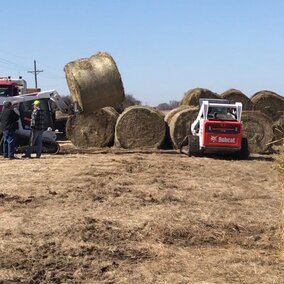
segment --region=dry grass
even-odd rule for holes
[[[281,196],[277,173],[270,156],[255,156],[247,161],[235,161],[205,158],[192,158],[166,151],[148,152],[117,152],[88,151],[77,154],[73,148],[73,154],[51,156],[47,155],[40,160],[1,161],[0,210],[1,214],[0,225],[0,280],[21,283],[283,283],[284,267],[279,255],[280,237],[278,218],[280,212]],[[17,174],[17,179],[7,167],[8,162]],[[62,145],[66,153],[71,151]]]
[[[281,186],[282,184],[282,208],[281,223],[282,241],[282,254],[284,257],[284,148],[283,146],[277,160],[278,161],[278,165],[277,167],[279,171]]]

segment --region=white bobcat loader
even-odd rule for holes
[[[230,104],[228,100],[220,99],[200,99],[199,103],[200,107],[198,115],[195,121],[191,124],[191,128],[189,134],[183,141],[180,146],[180,151],[182,151],[182,147],[188,144],[188,156],[201,156],[207,153],[225,154],[228,153],[233,154],[234,157],[241,159],[247,159],[249,155],[248,144],[247,139],[243,135],[243,125],[241,120],[242,108],[242,103],[238,102]]]
[[[30,121],[34,100],[40,100],[40,108],[45,111],[46,125],[46,130],[43,134],[43,152],[48,153],[57,153],[59,150],[59,145],[56,141],[56,133],[54,128],[53,130],[53,122],[51,104],[51,100],[55,103],[61,112],[71,114],[75,112],[73,105],[67,105],[56,90],[51,90],[32,93],[27,93],[26,84],[25,80],[21,79],[12,79],[9,77],[0,77],[0,114],[2,111],[5,100],[11,102],[15,109],[15,110],[20,116],[18,123],[18,128],[16,131],[16,149],[20,151],[22,147],[28,145],[30,133]],[[0,151],[2,151],[2,147],[0,147]]]

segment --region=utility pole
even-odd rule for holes
[[[35,80],[35,88],[37,88],[37,74],[41,72],[43,72],[43,70],[37,70],[36,64],[36,60],[34,60],[34,70],[32,71],[28,71],[28,73],[30,73],[34,74]]]

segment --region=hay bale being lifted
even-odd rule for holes
[[[249,98],[239,90],[235,89],[230,89],[220,94],[220,96],[221,98],[229,100],[230,104],[231,103],[241,102],[243,106],[243,110],[252,110],[253,106],[253,104]]]
[[[248,139],[249,149],[251,153],[264,153],[272,146],[268,144],[273,141],[273,136],[272,125],[273,123],[271,119],[263,113],[259,111],[245,111],[242,113],[243,131],[243,136]]]
[[[80,59],[70,62],[65,65],[64,69],[68,85],[71,95],[73,101],[77,101],[83,112],[88,113],[107,106],[114,106],[122,102],[124,98],[124,89],[120,74],[115,62],[111,56],[108,53],[100,52],[88,58]]]
[[[197,107],[195,108],[188,108],[180,111],[175,114],[170,121],[169,124],[170,135],[173,145],[174,148],[178,149],[180,145],[183,140],[188,134],[190,130],[191,125],[194,121],[196,118],[198,114],[198,109]]]
[[[251,100],[253,104],[253,108],[254,110],[258,110],[264,113],[268,116],[275,122],[279,117],[279,113],[284,110],[284,98],[281,96],[273,92],[265,90],[255,93],[251,98]]]
[[[207,89],[203,88],[194,88],[185,93],[185,94],[182,99],[180,104],[182,105],[195,106],[199,106],[199,99],[202,98],[207,98],[216,99],[220,98],[217,94]]]
[[[113,145],[114,137],[115,126],[118,116],[118,114],[113,107],[106,107],[92,113],[85,114],[83,113],[74,115],[69,117],[66,124],[66,134],[67,136],[75,146],[83,148],[92,147],[104,147]]]
[[[164,115],[159,111],[149,107],[137,106],[132,106],[125,109],[123,113],[118,118],[115,129],[115,144],[116,146],[128,149],[129,148],[160,148],[163,142],[165,137],[166,129],[164,119]]]

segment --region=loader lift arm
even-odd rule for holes
[[[62,113],[64,113],[72,115],[72,114],[81,112],[81,110],[78,105],[77,102],[75,102],[71,104],[66,103],[58,93],[56,90],[52,90],[51,92],[50,90],[50,98],[57,106]]]

